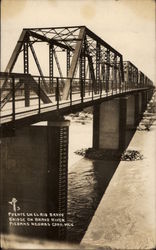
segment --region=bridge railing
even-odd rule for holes
[[[29,113],[36,110],[38,113],[38,107],[36,107],[36,100],[39,99],[38,93],[30,89],[30,106],[29,108],[25,107],[25,100],[26,92],[30,86],[29,82],[26,81],[27,77],[25,74],[19,74],[13,73],[9,74],[0,72],[0,118],[7,121],[8,119],[14,121],[19,115],[19,117],[25,114]],[[3,84],[5,81],[5,88],[3,88]],[[33,104],[33,100],[35,100],[35,105]]]
[[[137,86],[138,82],[138,70],[136,66],[129,61],[124,61],[123,63],[124,73],[124,77],[125,87],[128,88],[135,88],[133,87]]]
[[[153,84],[151,80],[142,72],[138,70],[138,69],[132,62],[128,61],[124,61],[123,63],[124,73],[124,79],[125,89],[129,89],[137,87],[143,88],[142,87],[152,86]]]
[[[53,77],[53,83],[49,77],[44,77],[45,80],[49,89],[47,93],[45,89],[42,78],[38,76],[29,77],[22,74],[16,74],[12,73],[6,75],[0,72],[0,81],[1,87],[3,82],[7,79],[7,84],[5,85],[5,89],[1,90],[1,98],[0,96],[1,104],[0,102],[1,112],[0,117],[2,122],[11,121],[9,120],[15,121],[15,120],[23,117],[41,113],[46,111],[57,110],[62,108],[71,106],[75,104],[81,104],[85,102],[92,101],[103,98],[109,96],[115,95],[132,90],[139,88],[148,88],[152,87],[152,83],[146,76],[146,80],[142,84],[138,83],[132,84],[131,81],[128,85],[126,82],[122,83],[119,81],[114,82],[113,79],[100,79],[98,83],[90,79],[85,79],[85,83],[82,79],[77,78],[57,77]],[[69,80],[70,88],[68,99],[63,100],[64,85],[67,79]],[[45,96],[48,97],[49,102],[45,101]]]

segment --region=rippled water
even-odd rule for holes
[[[79,242],[82,238],[87,228],[98,205],[107,186],[108,186],[109,182],[115,171],[118,164],[118,162],[112,161],[92,161],[84,159],[75,164],[74,169],[69,175],[69,179],[68,202],[68,221],[73,222],[75,226],[69,228],[67,237],[69,241]]]
[[[107,186],[117,167],[118,163],[117,161],[109,161],[99,160],[93,161],[77,156],[73,153],[75,150],[80,149],[84,147],[92,147],[92,121],[84,125],[72,123],[70,127],[70,154],[69,165],[68,188],[68,222],[74,223],[74,227],[69,227],[67,234],[67,240],[74,242],[80,242],[87,228]]]

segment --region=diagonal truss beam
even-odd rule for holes
[[[123,63],[123,56],[121,54],[120,58],[120,62],[121,70],[120,68],[121,72],[121,80],[123,84],[124,82],[124,76]]]
[[[88,64],[90,75],[91,77],[94,90],[95,91],[96,91],[96,87],[95,84],[96,86],[96,81],[94,69],[92,56],[90,55],[89,51],[89,47],[88,42],[86,46],[86,51],[85,52],[86,56],[88,59]]]
[[[2,109],[8,101],[12,98],[13,92],[11,89],[10,92],[5,96],[3,100],[1,100],[0,110],[1,109]],[[16,83],[14,91],[16,92],[22,85],[23,83],[20,81]]]
[[[55,50],[54,51],[54,57],[56,62],[57,68],[61,78],[62,78],[63,81],[63,75],[59,62],[57,54]]]
[[[33,90],[38,96],[39,94],[39,88],[37,83],[33,77],[29,74],[25,75],[23,74],[22,78],[19,78],[19,82],[16,83],[15,88],[15,93],[24,83],[24,85],[29,84],[30,88],[30,90]],[[45,93],[41,87],[40,90],[40,96],[41,100],[45,103],[50,103],[51,101],[47,95]],[[5,105],[12,97],[12,90],[10,90],[10,91],[4,98],[1,102],[1,106],[0,109],[2,109]],[[14,77],[15,76],[16,78],[16,74],[12,73]],[[18,78],[18,73],[17,76]]]
[[[35,61],[39,72],[43,82],[46,92],[50,91],[49,90],[49,89],[44,78],[43,73],[38,60],[36,53],[32,44],[30,42],[29,44],[30,48]]]
[[[27,37],[27,31],[25,30],[23,30],[16,45],[14,50],[9,61],[7,66],[5,70],[5,72],[10,73],[12,70],[15,64],[19,54],[23,45],[23,43]]]
[[[77,43],[76,44],[74,53],[72,59],[70,67],[68,74],[68,77],[72,79],[73,79],[76,68],[78,61],[80,55],[83,42],[85,34],[85,27],[82,27],[80,30]],[[70,79],[67,79],[65,83],[65,85],[63,91],[62,99],[64,100],[68,99],[70,88]]]
[[[7,73],[11,73],[13,68],[20,53],[22,48],[23,44],[28,41],[29,34],[28,34],[27,30],[23,30],[21,34],[13,52],[6,68],[5,72]],[[40,88],[41,96],[42,101],[45,103],[51,103],[51,101],[47,95],[45,93],[42,88]],[[37,94],[38,92],[38,85],[36,81],[34,80],[32,76],[31,75],[31,80],[32,86],[30,86]],[[2,93],[7,84],[7,77],[6,79],[3,83],[1,91]],[[10,98],[10,95],[8,94],[6,100],[7,102]],[[18,88],[21,85],[17,85]],[[25,76],[26,78],[27,80],[27,76]],[[6,103],[5,101],[4,103]],[[30,78],[29,79],[30,81]]]
[[[24,42],[27,37],[27,31],[25,30],[23,30],[16,45],[14,50],[9,61],[5,70],[5,72],[10,73],[11,73],[12,70],[15,64],[17,59],[22,47]],[[8,81],[4,81],[3,85],[2,86],[2,92],[4,88],[5,89],[7,82]]]
[[[31,89],[38,95],[44,103],[51,103],[51,101],[47,95],[41,87],[40,86],[40,91],[39,88],[39,87],[37,83],[33,77],[31,76],[33,75],[29,75],[24,83],[26,83],[30,84],[30,89]],[[40,97],[39,95],[39,91],[40,92]]]

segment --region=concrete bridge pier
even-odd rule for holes
[[[151,99],[153,94],[153,89],[151,89],[147,91],[147,95],[148,103]]]
[[[124,150],[126,142],[126,128],[127,98],[123,97],[125,98],[117,98],[100,104],[96,104],[94,107],[93,116],[93,148],[98,149],[102,149],[111,152],[109,151],[119,152]]]
[[[127,104],[127,129],[129,130],[133,130],[135,128],[137,116],[138,116],[138,111],[139,113],[138,108],[139,105],[138,100],[138,96],[136,95],[130,95],[129,97],[128,95]]]
[[[68,177],[68,153],[69,131],[69,126],[70,122],[66,120],[60,120],[56,121],[48,121],[48,162],[47,193],[47,209],[49,212],[54,211],[55,213],[59,213],[64,214],[64,218],[66,222],[67,216],[67,199]],[[49,238],[53,238],[54,232],[56,235],[56,239],[63,240],[66,236],[66,231],[65,227],[55,227],[53,232],[49,231]]]
[[[148,103],[147,98],[147,91],[144,91],[141,93],[142,97],[142,112],[143,114],[147,106],[147,101]]]
[[[138,94],[135,94],[135,125],[136,127],[139,123],[141,119],[142,113],[142,102],[140,93],[136,93]]]
[[[93,149],[102,149],[109,153],[112,149],[112,151],[122,152],[128,145],[132,137],[135,130],[141,119],[142,115],[143,109],[146,105],[146,94],[144,93],[142,94],[138,93],[133,95],[129,95],[128,97],[124,97],[118,98],[99,104],[94,105],[93,114]]]
[[[151,98],[150,97],[150,93],[151,92],[147,91],[147,104],[149,102]]]
[[[4,197],[2,197],[4,206],[2,209],[5,215],[3,219],[3,231],[5,232],[17,234],[27,236],[25,235],[30,235],[33,237],[40,237],[54,239],[64,239],[66,234],[66,227],[50,226],[10,226],[8,220],[8,212],[13,212],[13,207],[10,202],[11,202],[13,198],[16,198],[20,213],[35,213],[39,214],[50,213],[58,213],[63,214],[63,217],[66,221],[67,209],[67,185],[68,163],[68,139],[69,121],[60,120],[58,121],[48,121],[48,125],[43,126],[37,125],[27,127],[15,130],[15,136],[13,137],[2,138],[1,156],[3,157],[2,161],[2,179],[4,182],[1,186],[3,190]],[[56,216],[51,218],[56,219]]]
[[[141,96],[137,93],[138,94],[129,95],[127,98],[127,110],[126,127],[126,148],[129,144],[129,143],[131,140],[136,129],[136,128],[140,121],[142,116],[142,100]]]
[[[136,127],[139,123],[142,117],[143,110],[144,110],[147,104],[147,98],[146,93],[142,94],[143,93],[136,93],[136,94],[128,96],[127,107],[127,129],[130,130],[135,130]]]

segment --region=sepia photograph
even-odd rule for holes
[[[156,250],[156,90],[156,0],[0,0],[0,200],[0,225],[1,229],[0,246],[1,250],[36,250],[40,249],[59,250],[63,249],[88,250]]]

